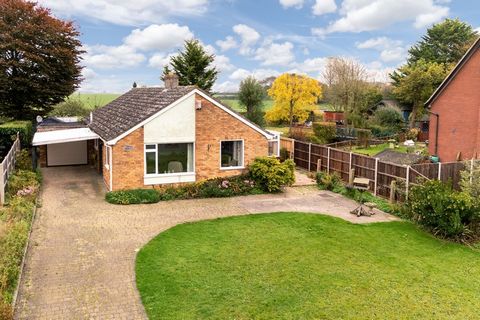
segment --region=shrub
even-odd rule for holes
[[[65,117],[84,117],[89,116],[90,110],[86,108],[83,102],[77,99],[66,99],[65,101],[60,103],[55,106],[53,110],[49,114],[50,116]]]
[[[475,162],[472,168],[468,162],[466,165],[466,169],[460,172],[461,179],[459,184],[462,191],[465,192],[474,198],[480,198],[480,162]]]
[[[107,193],[105,197],[106,201],[113,204],[120,204],[124,205],[131,204],[138,204],[155,203],[160,201],[160,197],[159,192],[153,189],[131,189],[133,190],[128,190],[112,191]]]
[[[10,176],[7,186],[8,192],[10,196],[16,195],[23,190],[25,190],[28,188],[33,189],[33,193],[35,193],[39,186],[40,182],[38,173],[36,172],[25,170],[18,170]]]
[[[7,146],[9,149],[16,137],[17,131],[20,135],[21,145],[25,148],[30,146],[33,136],[33,129],[31,121],[10,121],[0,125],[0,145]]]
[[[357,137],[359,141],[360,145],[361,145],[367,148],[369,147],[369,143],[372,135],[372,133],[370,130],[364,129],[357,129],[356,131]]]
[[[336,172],[332,174],[331,174],[324,172],[318,172],[316,176],[316,179],[318,187],[323,190],[336,191],[338,191],[342,186],[343,188],[343,184],[340,177]]]
[[[282,163],[278,159],[270,157],[257,157],[249,167],[250,175],[257,185],[265,191],[270,192],[279,192],[284,186],[288,186],[294,183],[295,179],[294,171],[295,167],[294,162],[290,159]]]
[[[405,204],[403,209],[407,217],[431,231],[435,235],[456,240],[465,241],[478,236],[480,218],[478,202],[466,193],[454,191],[451,185],[437,181],[427,181],[423,185],[415,186],[410,191],[408,200]]]
[[[336,137],[336,125],[335,123],[327,122],[318,122],[313,124],[313,128],[314,136],[311,138],[312,142],[319,144],[327,144],[332,142],[335,141]]]
[[[403,117],[399,110],[395,108],[389,107],[379,107],[375,112],[373,116],[373,122],[379,126],[389,129],[396,133],[400,131],[404,128],[405,122]]]
[[[16,168],[22,170],[32,170],[32,160],[29,153],[27,149],[22,149],[16,156]]]

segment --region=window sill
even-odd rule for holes
[[[237,166],[235,167],[220,167],[220,170],[242,170],[246,168],[243,166]]]
[[[144,178],[155,178],[168,177],[185,176],[189,176],[193,174],[195,174],[195,172],[180,172],[178,173],[157,174],[144,174]]]

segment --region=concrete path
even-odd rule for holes
[[[104,189],[100,177],[87,167],[59,167],[43,169],[44,183],[41,198],[42,206],[37,212],[15,314],[16,319],[147,319],[136,288],[134,266],[136,252],[152,238],[162,231],[184,222],[264,212],[294,211],[324,213],[358,223],[363,223],[396,220],[392,216],[379,212],[376,216],[359,218],[347,213],[357,206],[354,202],[332,193],[319,191],[312,187],[290,188],[285,194],[251,196],[220,199],[206,199],[165,202],[152,205],[118,206],[107,204],[104,200]]]

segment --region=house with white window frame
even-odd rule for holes
[[[57,130],[45,130],[40,128],[35,134],[33,144],[38,148],[39,160],[41,166],[76,165],[89,164],[96,167],[103,178],[108,190],[143,188],[200,181],[211,178],[232,176],[244,173],[252,160],[259,156],[279,156],[279,140],[280,134],[276,132],[269,132],[252,123],[195,86],[179,86],[175,76],[166,81],[165,87],[134,88],[105,106],[92,112],[89,121],[83,127],[68,128],[62,127]]]

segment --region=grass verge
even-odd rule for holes
[[[136,264],[137,285],[149,319],[429,319],[471,319],[477,317],[480,304],[478,297],[480,290],[480,252],[459,245],[438,240],[408,222],[398,222],[355,225],[336,218],[314,214],[278,213],[236,217],[179,225],[157,236],[138,253]]]

